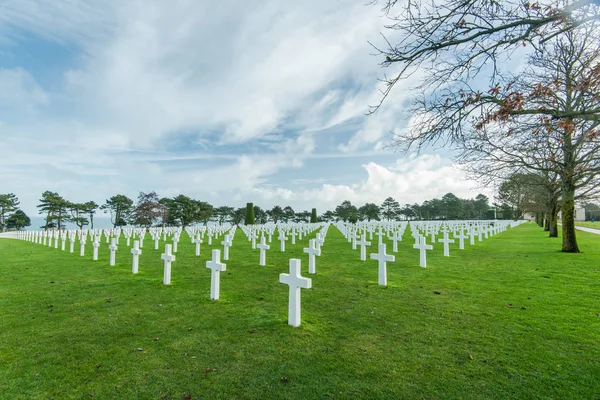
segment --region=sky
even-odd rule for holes
[[[473,198],[480,192],[493,197],[493,189],[482,189],[453,164],[448,151],[431,149],[419,154],[402,152],[390,146],[392,133],[407,129],[411,117],[406,112],[415,80],[400,82],[376,114],[366,115],[370,105],[379,103],[382,75],[394,73],[393,67],[384,69],[369,42],[383,46],[383,33],[393,42],[395,34],[385,30],[381,9],[364,1],[326,0],[283,1],[127,0],[1,0],[0,13],[0,193],[16,193],[25,212],[33,215],[43,190],[55,191],[71,202],[95,201],[100,204],[117,193],[136,199],[139,192],[156,191],[161,198],[183,194],[216,205],[244,206],[248,201],[265,208],[290,205],[297,211],[315,208],[321,212],[348,200],[359,206],[367,202],[381,203],[389,195],[402,204],[420,202],[451,192],[462,198]]]

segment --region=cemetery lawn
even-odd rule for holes
[[[197,258],[186,234],[182,234],[170,286],[162,285],[162,261],[151,240],[146,239],[138,275],[131,275],[131,255],[121,236],[116,266],[109,268],[107,246],[103,239],[99,261],[91,261],[92,248],[89,241],[85,257],[66,252],[27,242],[0,239],[0,399],[218,399],[222,398],[259,399],[375,398],[395,399],[600,398],[600,236],[578,231],[581,254],[561,254],[559,238],[551,238],[530,222],[484,241],[459,252],[457,244],[451,245],[450,258],[444,258],[439,243],[428,255],[428,269],[418,268],[419,255],[407,230],[394,263],[388,264],[388,287],[377,286],[377,261],[362,262],[335,226],[330,227],[310,290],[302,290],[302,326],[296,329],[287,325],[288,286],[279,283],[279,273],[288,272],[289,257],[302,258],[303,276],[307,276],[307,259],[300,249],[308,246],[305,239],[281,252],[275,235],[264,267],[258,267],[258,250],[254,250],[238,228],[226,270],[221,275],[221,301],[209,301],[210,272],[205,266],[210,247],[202,244],[202,255]]]
[[[600,221],[590,222],[592,221],[588,221],[584,222],[576,222],[575,225],[589,228],[600,229]]]

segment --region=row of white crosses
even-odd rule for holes
[[[133,248],[131,249],[132,257],[132,273],[136,275],[139,271],[139,257],[142,253],[141,249],[146,229],[118,229],[116,230],[91,231],[85,230],[56,232],[52,233],[44,232],[43,237],[45,238],[54,236],[58,239],[59,234],[62,234],[64,239],[68,234],[71,239],[71,253],[76,236],[80,241],[80,255],[84,256],[87,237],[88,233],[92,239],[93,253],[93,260],[98,260],[98,249],[100,246],[100,237],[104,234],[108,240],[113,235],[109,246],[109,265],[114,267],[116,260],[116,253],[118,249],[117,239],[122,232],[129,244],[130,238],[137,235],[140,240],[135,240]],[[156,241],[162,232],[165,240],[167,234],[173,236],[173,244],[166,245],[165,253],[160,256],[164,261],[164,269],[163,284],[171,284],[171,264],[176,258],[173,253],[177,252],[177,246],[181,230],[177,228],[166,229],[160,228],[153,228],[149,231]],[[220,226],[204,229],[186,230],[196,244],[196,255],[200,255],[200,243],[202,242],[201,235],[208,232],[208,237],[217,236],[227,231],[221,244],[224,246],[223,255],[224,260],[228,260],[229,247],[231,246],[236,227],[224,227]],[[218,265],[220,261],[220,253],[213,252],[213,265]],[[37,237],[41,240],[42,234],[38,233],[33,233],[26,236],[24,234],[24,239],[31,239]],[[310,270],[314,271],[314,259],[310,257],[309,262],[311,266]],[[218,288],[212,292],[218,294]],[[51,243],[50,239],[47,243]],[[260,264],[264,265],[264,261]]]
[[[474,237],[478,235],[481,241],[482,234],[486,237],[503,231],[509,226],[514,226],[514,223],[506,221],[455,221],[429,222],[410,222],[411,233],[415,240],[413,248],[419,250],[419,267],[427,268],[426,252],[433,249],[433,244],[427,244],[427,236],[431,236],[431,242],[435,243],[437,236],[440,232],[443,236],[436,241],[443,244],[443,255],[449,257],[450,250],[449,245],[455,241],[448,236],[450,231],[454,232],[454,237],[459,240],[461,250],[464,249],[464,239],[468,237],[464,235],[465,228],[469,233],[472,245]],[[398,252],[397,242],[402,240],[403,232],[407,226],[406,222],[368,222],[356,224],[337,223],[338,228],[352,244],[353,250],[360,246],[360,259],[366,262],[366,247],[372,244],[366,240],[366,232],[372,237],[374,232],[378,239],[378,252],[370,255],[371,259],[378,261],[378,283],[383,286],[387,285],[387,262],[395,262],[395,256],[387,254],[386,245],[382,243],[382,238],[385,234],[393,243],[393,253]]]
[[[125,229],[115,228],[117,229],[91,230],[71,230],[37,231],[24,231],[22,239],[46,245],[47,239],[50,247],[52,238],[54,238],[56,247],[56,243],[59,237],[64,239],[67,237],[74,239],[75,237],[87,239],[88,236],[95,238],[99,241],[104,234],[107,244],[110,243],[110,238],[114,237],[118,239],[122,234],[126,238],[128,247],[130,244],[130,238],[137,236],[142,240],[146,233],[146,228],[129,228]],[[149,232],[153,235],[157,231],[172,232],[181,229],[179,228],[150,228]],[[143,247],[142,243],[139,247]]]
[[[384,229],[387,236],[396,242],[402,240],[402,235],[407,225],[406,223],[388,223],[379,225],[371,224],[355,227],[343,224],[337,225],[340,229],[353,243],[355,249],[357,244],[361,246],[361,259],[366,259],[366,246],[371,244],[366,241],[366,232],[372,236],[374,232],[379,238],[378,253],[371,254],[370,258],[378,262],[378,284],[387,286],[387,262],[395,262],[395,256],[386,254],[386,245],[381,243]],[[280,282],[289,285],[289,296],[288,323],[295,327],[300,325],[301,317],[300,288],[312,288],[312,280],[301,276],[301,259],[291,259],[289,263],[290,270],[288,274],[280,274]],[[420,250],[422,267],[426,265],[425,251],[433,249],[431,245],[427,245],[425,237],[420,232],[427,234],[436,233],[440,230],[444,233],[444,237],[441,241],[446,247],[449,242],[448,235],[449,230],[456,229],[462,232],[466,225],[464,223],[448,224],[443,227],[423,224],[411,225],[411,230],[418,241],[413,247]],[[316,238],[309,241],[309,247],[303,250],[309,257],[308,269],[310,274],[315,274],[315,256],[321,254],[321,250],[329,225],[317,224],[317,226],[294,229],[293,227],[287,231],[306,235],[312,230],[322,227]],[[213,235],[224,234],[224,239],[221,243],[224,247],[223,259],[228,260],[228,250],[232,243],[236,226],[224,228],[185,229],[197,247],[195,255],[199,255],[199,245],[203,234]],[[213,249],[211,260],[207,261],[206,265],[211,271],[211,283],[210,298],[218,301],[220,293],[220,272],[226,271],[226,265],[220,261],[220,249]],[[177,260],[172,247],[176,245],[181,231],[173,230],[174,245],[167,244],[161,258],[164,262],[164,271],[163,284],[171,284],[171,263]],[[269,227],[263,228],[242,228],[251,241],[253,236],[257,235],[257,231],[262,230],[261,243],[257,247],[261,253],[260,260],[261,265],[265,264],[265,252],[270,247],[266,244],[264,233],[271,235],[275,232]],[[138,272],[138,257],[142,252],[140,248],[140,241],[136,240],[131,251],[133,256],[132,269],[133,274]],[[112,239],[109,248],[111,252],[110,263],[114,266],[115,254],[118,248],[117,244],[118,232],[103,232],[107,236],[117,234]],[[73,238],[77,233],[82,244],[82,256],[87,233],[80,231],[71,234]],[[92,233],[96,258],[96,253],[99,234]],[[485,229],[483,225],[475,223],[473,228],[481,232]],[[501,231],[511,224],[506,224],[501,228],[496,228],[495,232]],[[280,235],[290,227],[286,226],[281,228]],[[359,231],[361,235],[361,241],[355,240]],[[397,245],[394,250],[397,253]]]
[[[425,222],[411,222],[411,229],[416,240],[417,235],[425,236],[430,234],[432,242],[440,231],[444,237],[437,241],[444,244],[444,255],[449,257],[449,243],[454,243],[457,239],[459,242],[459,249],[464,250],[464,239],[470,239],[470,245],[475,245],[475,236],[481,242],[483,238],[487,238],[501,232],[505,231],[507,227],[517,225],[512,222],[506,221],[445,221],[441,222],[435,221],[429,221]],[[453,232],[454,240],[449,239],[449,232]]]
[[[266,266],[266,254],[270,247],[267,243],[267,238],[270,239],[277,229],[278,232],[278,238],[280,242],[280,251],[285,252],[285,243],[288,239],[288,234],[292,239],[292,244],[296,243],[296,236],[300,240],[315,230],[322,227],[324,224],[311,224],[302,223],[298,224],[272,224],[241,226],[242,230],[252,245],[252,249],[259,249],[259,266]],[[314,243],[309,242],[309,248],[304,250],[309,256],[309,271],[314,270],[315,263],[314,256],[316,253],[317,240],[321,245],[322,241],[318,233]],[[256,241],[260,236],[260,243],[256,245]]]
[[[104,234],[110,243],[108,247],[110,252],[109,259],[109,265],[114,266],[116,262],[116,253],[118,249],[117,240],[121,233],[126,237],[128,246],[131,237],[137,235],[140,240],[135,240],[133,248],[131,249],[132,257],[132,273],[137,274],[139,270],[139,257],[142,253],[143,238],[146,233],[146,229],[123,229],[110,230],[88,230],[36,231],[28,232],[23,235],[23,239],[41,243],[42,237],[45,242],[51,243],[51,238],[54,237],[56,243],[60,234],[63,239],[63,251],[65,242],[67,235],[71,240],[71,246],[70,251],[73,252],[74,242],[77,237],[80,242],[80,256],[85,256],[85,247],[88,234],[92,240],[93,252],[92,257],[94,261],[98,260],[98,249],[100,246],[100,238]],[[151,228],[150,233],[157,241],[162,233],[165,240],[167,235],[173,235],[173,245],[166,245],[165,253],[161,257],[165,262],[163,284],[170,284],[171,280],[171,262],[175,261],[175,257],[172,253],[177,251],[177,244],[181,230],[180,228]]]
[[[288,324],[294,327],[300,326],[301,322],[301,288],[308,289],[312,287],[312,279],[301,276],[301,260],[297,259],[289,259],[289,266],[290,270],[288,274],[280,274],[280,282],[289,285],[288,314]],[[212,249],[212,259],[206,262],[206,268],[211,269],[211,281],[210,296],[211,300],[218,300],[220,296],[220,273],[226,270],[226,265],[220,261],[220,249]],[[314,238],[310,241],[314,243]],[[165,264],[170,261],[165,260]],[[264,239],[262,242],[264,246]],[[309,272],[315,273],[311,272],[309,266]]]
[[[384,224],[370,224],[360,227],[364,230],[360,241],[356,240],[357,235],[354,231],[342,228],[350,237],[355,249],[357,244],[361,246],[361,260],[366,260],[366,246],[371,244],[366,241],[364,232],[368,231],[371,236],[376,229],[381,248]],[[419,230],[424,228],[426,232],[437,232],[439,224],[425,226],[411,223],[411,229],[417,241],[413,247],[420,250],[420,266],[426,267],[426,250],[431,250],[432,246],[426,244],[425,236],[419,234]],[[207,228],[203,227],[199,229],[200,233],[196,235],[196,255],[200,255],[200,246],[201,240],[200,235],[208,230],[209,235],[218,231],[222,233],[229,229],[229,234],[225,234],[223,242],[223,260],[229,260],[229,248],[232,244],[232,239],[235,232],[235,227],[217,227]],[[90,231],[94,238],[93,242],[94,252],[93,259],[97,261],[97,256],[99,244],[98,239],[103,232],[107,239],[112,235],[116,236],[109,247],[110,253],[110,266],[115,265],[115,253],[118,248],[116,241],[122,230],[118,230]],[[304,251],[309,255],[309,272],[314,274],[315,266],[315,255],[320,255],[320,245],[323,241],[318,235]],[[406,223],[394,224],[387,223],[385,227],[388,237],[392,239],[394,244],[394,252],[397,252],[397,241],[401,240],[403,231],[406,227]],[[304,227],[278,225],[282,250],[285,242],[285,228],[290,229],[293,233],[297,228],[300,234],[306,234],[320,224],[305,224]],[[123,230],[125,236],[128,240],[132,234],[137,234],[140,239],[132,251],[134,258],[133,265],[137,263],[137,258],[140,254],[145,230]],[[181,231],[177,228],[171,228],[168,233],[173,235],[173,244],[168,254],[177,252],[177,245]],[[260,254],[259,264],[264,266],[266,251],[269,247],[264,241],[264,235],[259,246]],[[85,242],[88,231],[76,231],[81,242],[80,256],[84,256]],[[439,241],[444,243],[444,255],[449,256],[448,243],[454,242],[447,237],[447,226],[444,226],[444,238]],[[158,228],[153,228],[153,236],[157,237],[162,233],[166,234],[168,229]],[[385,246],[383,251],[370,255],[385,259]],[[268,232],[272,235],[272,226],[258,228]],[[249,228],[249,235],[253,240],[256,236],[256,232]],[[71,230],[71,252],[75,236]],[[55,233],[55,248],[59,234]],[[131,267],[137,271],[137,265]]]
[[[128,241],[134,231],[141,239],[145,233],[145,229],[127,230],[116,229],[112,230],[67,230],[57,231],[36,231],[28,232],[23,235],[23,239],[37,243],[44,238],[55,238],[55,248],[57,248],[56,243],[59,237],[63,238],[61,249],[65,251],[65,244],[67,237],[70,239],[70,252],[73,253],[75,240],[79,238],[80,246],[80,256],[85,256],[85,246],[87,241],[88,235],[92,241],[93,252],[92,257],[94,261],[98,260],[98,250],[100,246],[100,237],[104,234],[108,242],[110,239],[109,252],[109,265],[114,266],[116,262],[116,252],[118,249],[117,241],[122,232]],[[134,241],[134,248],[130,249],[133,256],[132,265],[132,272],[135,274],[138,270],[141,241]],[[47,241],[51,244],[51,239]]]
[[[378,238],[378,249],[383,243],[383,237],[386,236],[393,242],[393,252],[398,252],[398,242],[402,240],[403,233],[407,226],[406,222],[374,222],[370,223],[348,224],[339,223],[338,227],[340,230],[352,244],[353,250],[360,246],[360,258],[363,262],[367,260],[366,253],[366,248],[372,244],[366,238],[367,232],[372,239],[374,233]]]
[[[301,288],[312,288],[312,279],[301,276],[301,260],[297,259],[290,259],[289,264],[290,270],[288,274],[280,274],[280,282],[289,285],[288,314],[288,324],[295,327],[301,326],[301,299],[300,292]],[[206,268],[211,269],[211,281],[210,298],[213,300],[218,300],[220,296],[220,272],[226,271],[226,264],[222,263],[220,259],[220,250],[212,249],[212,259],[206,262]],[[303,250],[309,254],[309,273],[315,274],[315,268],[314,255],[320,255],[320,248],[316,249],[317,243],[322,244],[327,231],[328,225],[326,225],[322,231],[317,234],[317,239],[310,239],[309,244],[309,248]],[[260,249],[260,258],[259,265],[265,266],[265,251],[271,247],[266,242],[263,234],[260,245],[253,247]],[[245,227],[244,232],[252,238],[257,233],[252,231],[256,228]],[[232,241],[227,234],[224,243],[225,249],[228,249],[228,243]]]
[[[40,231],[26,231],[21,235],[22,239],[38,243],[44,243],[48,242],[50,247],[52,242],[51,238],[55,238],[55,248],[59,237],[62,237],[63,241],[62,250],[64,250],[66,238],[69,237],[71,242],[70,252],[73,253],[75,240],[79,238],[80,246],[80,256],[84,256],[88,235],[92,241],[93,253],[92,257],[94,261],[98,260],[98,250],[100,246],[100,240],[103,234],[110,243],[108,247],[110,252],[109,257],[109,265],[113,267],[116,263],[116,253],[118,249],[118,239],[121,234],[126,238],[128,246],[131,238],[137,236],[139,240],[135,240],[133,248],[130,250],[132,254],[132,273],[137,274],[139,270],[139,257],[142,253],[143,240],[146,233],[146,228],[130,228],[126,229],[84,230]],[[173,253],[177,251],[177,245],[181,232],[181,228],[173,227],[168,228],[151,228],[147,230],[155,240],[155,249],[158,249],[157,242],[162,234],[165,241],[168,235],[173,237],[173,244],[166,246],[165,252],[161,257],[165,262],[163,283],[170,284],[171,278],[171,262],[176,260]],[[210,229],[211,234],[220,234],[229,227],[217,227]],[[236,231],[233,227],[232,234]]]

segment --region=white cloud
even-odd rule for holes
[[[130,3],[117,7],[115,24],[108,38],[101,36],[97,43],[89,44],[83,64],[65,75],[70,95],[105,125],[128,136],[141,147],[155,145],[158,138],[183,129],[204,132],[222,131],[221,143],[239,143],[276,132],[288,125],[298,129],[312,129],[316,120],[324,120],[331,112],[326,103],[320,108],[311,106],[320,99],[322,89],[345,79],[359,79],[359,83],[375,79],[378,73],[377,61],[369,59],[367,40],[376,36],[380,26],[377,8],[362,5],[330,4],[314,0],[290,6],[277,1],[264,1],[245,7],[224,2],[200,3],[187,1]],[[311,108],[310,118],[304,118],[303,111]],[[368,66],[368,74],[357,69],[361,66]]]
[[[21,38],[24,32],[30,32],[49,40],[53,40],[62,43],[74,43],[79,45],[95,41],[101,38],[106,38],[112,28],[113,12],[121,2],[117,0],[86,1],[86,2],[71,1],[67,3],[62,1],[28,0],[21,0],[8,3],[4,2],[0,16],[0,31],[4,37],[11,37],[13,43]]]
[[[9,38],[12,51],[27,34],[74,49],[76,55],[62,75],[63,81],[47,83],[34,70],[19,68],[0,70],[0,104],[32,114],[18,120],[2,117],[0,147],[10,149],[0,160],[0,172],[8,179],[3,191],[15,191],[27,212],[33,212],[41,191],[54,190],[73,201],[100,201],[120,192],[136,198],[138,192],[156,190],[160,196],[173,196],[182,193],[221,205],[256,196],[256,202],[289,202],[302,209],[314,203],[330,208],[347,198],[357,203],[382,200],[391,195],[403,202],[419,201],[442,190],[464,195],[468,191],[459,174],[439,158],[418,157],[385,166],[380,160],[389,132],[403,128],[403,106],[409,93],[407,81],[400,84],[377,114],[366,117],[365,112],[381,98],[377,81],[382,72],[367,40],[378,40],[382,25],[379,9],[359,3],[312,0],[290,3],[273,0],[259,0],[251,2],[223,1],[163,0],[140,1],[92,0],[85,2],[19,0],[0,15],[0,35]],[[351,167],[358,155],[375,161],[362,163],[366,176],[343,177],[344,183],[336,186],[326,167],[304,181],[308,189],[296,190],[292,181],[301,182],[313,159]],[[321,140],[327,128],[335,128],[338,132]],[[293,179],[274,179],[291,170]],[[45,59],[36,67],[43,70]]]
[[[14,69],[0,69],[0,108],[9,109],[13,111],[24,112],[33,111],[38,107],[47,103],[48,99],[46,92],[42,89],[28,72],[20,68]]]
[[[358,180],[342,185],[323,184],[318,188],[294,191],[282,188],[255,188],[253,192],[269,204],[279,204],[283,202],[299,207],[306,207],[311,204],[322,209],[332,209],[343,201],[348,200],[357,205],[361,205],[367,202],[372,202],[379,204],[386,198],[391,196],[402,204],[409,203],[420,203],[424,200],[442,196],[450,192],[462,198],[471,198],[475,196],[475,189],[472,181],[467,181],[465,173],[452,164],[437,155],[414,155],[404,158],[398,158],[395,163],[389,166],[384,166],[374,162],[366,163],[363,167],[367,174],[366,179]],[[492,196],[489,191],[483,190],[484,195]]]

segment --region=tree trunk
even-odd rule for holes
[[[562,252],[579,253],[580,251],[577,244],[574,216],[575,216],[575,203],[574,205],[575,188],[570,179],[563,179],[562,188]]]
[[[544,214],[544,231],[550,231],[551,215],[551,213],[548,209]]]
[[[580,251],[577,244],[574,216],[575,218],[575,204],[574,200],[575,194],[575,187],[574,176],[576,168],[575,159],[575,151],[572,139],[571,133],[567,127],[563,136],[563,147],[564,169],[561,178],[562,183],[561,187],[562,197],[562,252],[579,253]],[[567,99],[568,104],[570,99]]]
[[[557,219],[559,208],[556,202],[554,201],[551,207],[549,214],[549,237],[558,237],[558,223]]]

